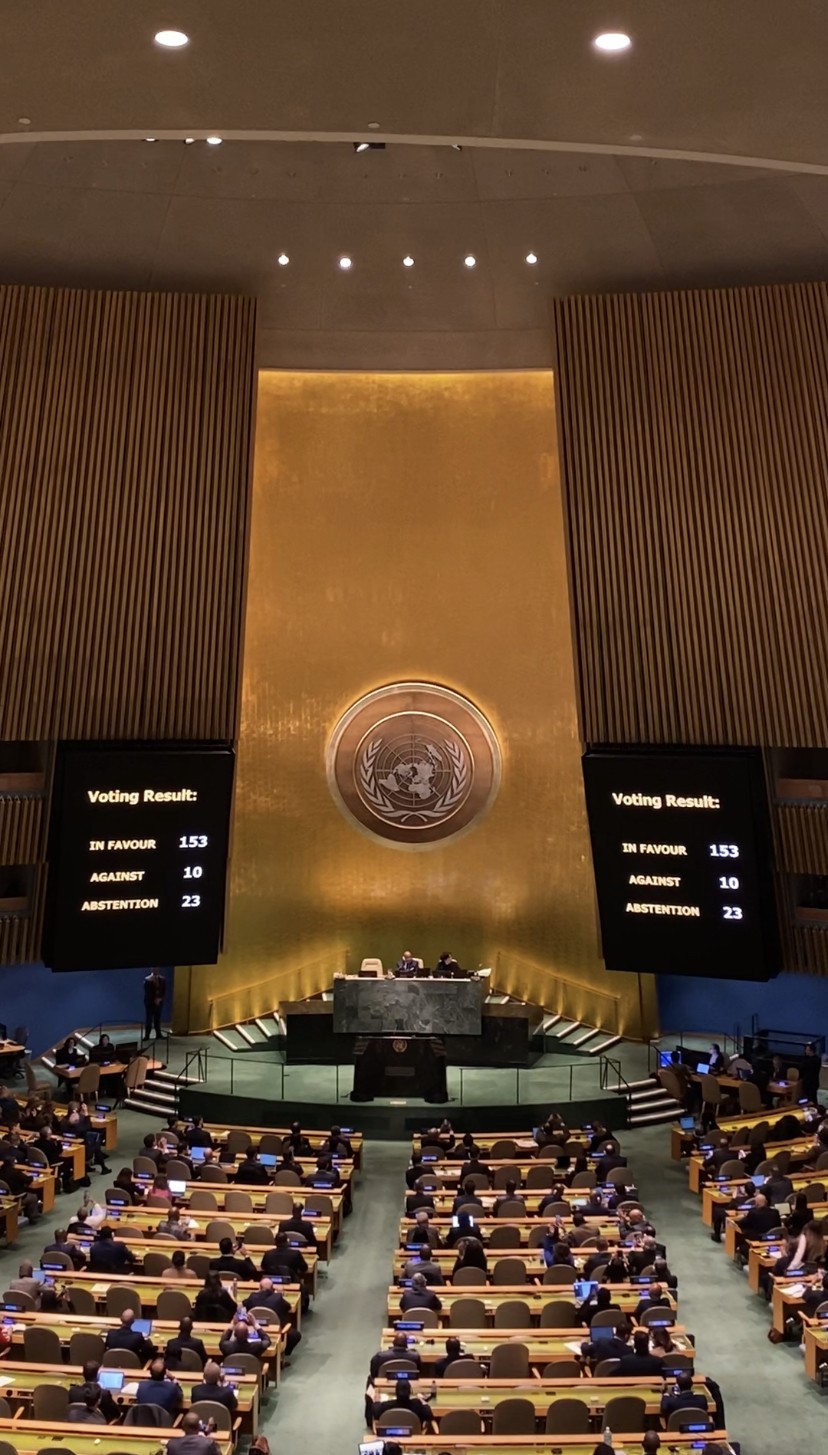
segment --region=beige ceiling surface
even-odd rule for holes
[[[169,131],[314,135],[358,132],[377,121],[386,135],[449,139],[472,138],[656,148],[824,165],[828,93],[825,83],[828,11],[822,0],[441,0],[0,0],[3,73],[0,89],[0,135],[17,135],[24,115],[36,136]],[[635,43],[622,57],[597,56],[590,41],[606,28],[627,30]],[[180,27],[192,39],[185,51],[163,52],[151,42],[157,28]]]
[[[394,0],[0,0],[0,281],[123,287],[245,291],[260,299],[260,361],[274,366],[399,368],[532,366],[551,362],[547,300],[564,293],[828,278],[828,85],[828,5],[820,1],[715,0]],[[589,42],[605,28],[626,28],[635,44],[622,56],[598,57]],[[163,52],[151,42],[156,29],[171,24],[191,34],[185,51]],[[386,140],[386,151],[354,154],[356,137]],[[354,257],[349,274],[336,266],[342,252]],[[209,132],[225,138],[221,148],[205,145]]]
[[[357,156],[345,143],[227,143],[221,146],[137,142],[39,143],[0,149],[0,282],[250,292],[260,299],[260,355],[262,364],[291,367],[497,367],[545,365],[551,362],[548,299],[561,293],[828,278],[828,178],[700,164],[535,152],[403,145]],[[336,266],[342,252],[354,258],[347,275]],[[473,271],[462,264],[469,252],[478,258]],[[533,268],[524,261],[531,249],[539,259]],[[289,267],[278,266],[280,251],[290,256]],[[413,269],[401,266],[406,253],[416,260]]]

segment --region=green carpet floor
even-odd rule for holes
[[[765,1339],[770,1317],[766,1304],[748,1291],[746,1276],[727,1260],[722,1247],[713,1244],[701,1221],[699,1201],[688,1194],[684,1169],[669,1160],[669,1126],[624,1133],[623,1142],[640,1184],[643,1200],[668,1248],[671,1267],[678,1274],[681,1320],[697,1336],[698,1368],[716,1378],[722,1386],[729,1430],[747,1455],[785,1455],[798,1449],[820,1449],[828,1426],[828,1407],[804,1375],[802,1356],[794,1345],[771,1346]],[[276,1450],[306,1448],[318,1455],[355,1455],[362,1432],[363,1393],[369,1357],[379,1345],[408,1149],[401,1143],[369,1142],[354,1205],[327,1273],[322,1272],[318,1297],[304,1323],[304,1337],[278,1394],[264,1405],[262,1427]],[[9,1281],[23,1256],[37,1258],[50,1230],[66,1220],[80,1199],[59,1197],[56,1211],[33,1228],[22,1228],[16,1250],[0,1252],[0,1280]],[[120,1147],[112,1158],[113,1170],[130,1160],[146,1130],[159,1124],[132,1112],[119,1113]],[[100,1197],[109,1179],[97,1174],[92,1189]]]

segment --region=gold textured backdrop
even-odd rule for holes
[[[593,885],[582,792],[552,375],[538,372],[483,374],[316,374],[271,372],[260,375],[242,704],[227,950],[219,966],[177,976],[177,1021],[193,1030],[258,1013],[328,986],[334,972],[373,954],[391,962],[407,946],[430,963],[448,947],[467,965],[492,964],[497,984],[510,992],[610,1028],[635,1033],[655,1020],[650,983],[605,973],[597,951]],[[435,681],[465,694],[484,711],[499,736],[504,760],[501,789],[489,816],[465,838],[415,855],[370,840],[345,820],[330,797],[325,774],[325,745],[339,716],[360,694],[400,679]]]

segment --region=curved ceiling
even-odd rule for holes
[[[450,368],[549,365],[548,299],[565,292],[761,283],[828,277],[828,89],[823,85],[828,15],[820,0],[793,0],[781,23],[777,0],[410,0],[287,0],[39,1],[0,0],[5,65],[0,91],[0,196],[0,281],[137,288],[243,291],[259,296],[260,362],[283,367]],[[598,56],[590,40],[607,28],[628,30],[634,45],[620,56]],[[192,37],[184,51],[164,52],[151,39],[164,26],[178,26]],[[356,155],[352,141],[385,140],[388,149]],[[354,258],[347,275],[336,264],[343,252]],[[221,148],[205,145],[208,133],[224,137]]]
[[[377,122],[386,137],[590,146],[615,152],[625,147],[701,157],[731,157],[826,168],[828,9],[818,0],[661,0],[295,0],[37,0],[36,6],[3,0],[0,9],[5,64],[0,101],[0,136],[18,136],[27,129],[39,137],[222,133],[239,139],[351,137]],[[600,55],[591,45],[595,35],[608,29],[628,31],[634,45],[622,55]],[[186,49],[165,52],[152,43],[157,29],[174,26],[191,36]]]

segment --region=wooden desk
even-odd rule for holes
[[[212,1192],[219,1202],[228,1190],[237,1190],[247,1192],[252,1201],[254,1212],[264,1213],[267,1194],[274,1192],[284,1193],[294,1201],[303,1204],[306,1196],[313,1193],[329,1198],[332,1206],[332,1231],[334,1240],[341,1231],[343,1224],[343,1212],[344,1192],[343,1188],[318,1190],[305,1187],[273,1186],[260,1187],[221,1183],[198,1179],[185,1181],[185,1192],[174,1200],[188,1203],[194,1190]],[[207,1220],[218,1218],[228,1220],[226,1211],[209,1212],[200,1210],[196,1215]],[[287,1220],[287,1215],[270,1215],[274,1224]],[[147,1188],[151,1188],[152,1178],[143,1180],[138,1176],[137,1181]],[[159,1209],[159,1221],[164,1212]],[[315,1223],[316,1218],[310,1220]]]
[[[722,1181],[713,1181],[705,1184],[702,1190],[702,1219],[705,1224],[712,1227],[713,1221],[713,1208],[726,1202],[751,1178],[746,1172],[743,1176]],[[794,1192],[806,1189],[815,1182],[824,1184],[828,1190],[828,1169],[824,1169],[820,1172],[812,1171],[791,1172],[787,1174],[792,1182]],[[780,1211],[780,1223],[785,1213]]]
[[[454,1187],[426,1194],[433,1199],[435,1207],[432,1218],[450,1218],[453,1205],[458,1193]],[[519,1193],[530,1215],[539,1216],[542,1221],[549,1220],[549,1213],[539,1214],[540,1203],[551,1193],[551,1188],[539,1189],[524,1189]],[[588,1214],[585,1206],[578,1208],[572,1199],[580,1194],[585,1200],[589,1194],[589,1189],[576,1189],[574,1193],[570,1189],[570,1197],[559,1199],[569,1201],[573,1211],[580,1210],[587,1216],[590,1224],[608,1223],[612,1219],[617,1232],[617,1215],[607,1211],[595,1216]],[[472,1195],[482,1202],[485,1213],[491,1214],[496,1199],[505,1196],[503,1190],[479,1189]],[[513,1219],[506,1217],[499,1219],[504,1225],[509,1225]],[[602,1236],[606,1234],[596,1232],[596,1236]]]
[[[11,1420],[0,1420],[0,1439],[12,1444],[18,1455],[38,1455],[42,1451],[51,1450],[63,1444],[76,1455],[101,1455],[102,1449],[116,1451],[121,1455],[158,1455],[159,1448],[166,1448],[167,1431],[140,1428],[31,1421],[22,1413]],[[231,1432],[217,1431],[212,1437],[216,1442],[222,1455],[232,1455],[233,1441]]]
[[[256,1126],[244,1126],[225,1122],[217,1123],[205,1121],[204,1126],[218,1143],[225,1141],[229,1131],[239,1131],[247,1134],[255,1144],[265,1135],[286,1138],[290,1133],[290,1127]],[[364,1146],[364,1136],[362,1132],[354,1131],[342,1134],[352,1147],[354,1168],[360,1170],[363,1166]],[[308,1129],[303,1128],[302,1135],[309,1141],[315,1156],[329,1135],[330,1130]],[[188,1124],[186,1119],[180,1117],[177,1126],[183,1131]]]
[[[774,1276],[772,1280],[772,1294],[771,1303],[772,1313],[771,1324],[773,1329],[784,1335],[786,1322],[794,1313],[801,1313],[804,1306],[804,1291],[813,1287],[816,1281],[821,1285],[822,1277],[821,1272],[817,1280],[808,1275],[798,1277]],[[822,1300],[828,1302],[828,1298]]]
[[[456,1436],[439,1434],[435,1436],[412,1435],[403,1442],[406,1455],[459,1455],[551,1455],[591,1455],[596,1448],[596,1434],[592,1433],[582,1436],[533,1435],[529,1436]],[[669,1442],[662,1438],[662,1448],[671,1451],[687,1451],[688,1455],[701,1444],[704,1449],[709,1443],[718,1442],[732,1455],[726,1431],[712,1431],[701,1437],[697,1434],[684,1434],[670,1431]],[[619,1435],[614,1443],[616,1451],[635,1452],[641,1449],[644,1431]],[[86,1455],[79,1450],[77,1455]]]
[[[148,1253],[161,1251],[171,1253],[178,1247],[185,1251],[202,1253],[211,1258],[219,1258],[220,1248],[217,1242],[186,1243],[160,1237],[141,1237],[140,1230],[136,1229],[135,1236],[123,1237],[131,1252],[142,1261]],[[318,1254],[309,1248],[302,1248],[302,1253],[308,1266],[308,1271],[304,1281],[309,1294],[315,1298],[317,1291]],[[267,1250],[264,1245],[252,1245],[241,1252],[239,1256],[250,1256],[255,1266],[260,1265],[263,1255]],[[122,1224],[118,1222],[112,1225],[116,1236],[121,1235]],[[87,1242],[72,1235],[69,1242]],[[97,1282],[108,1275],[97,1274]],[[179,1286],[180,1280],[174,1280],[175,1286]]]
[[[101,1314],[91,1316],[42,1314],[38,1312],[22,1311],[4,1317],[4,1326],[10,1331],[12,1353],[23,1349],[25,1329],[32,1326],[46,1326],[55,1331],[63,1347],[68,1350],[72,1334],[76,1332],[94,1332],[104,1338],[109,1330],[121,1325],[118,1317]],[[262,1359],[263,1365],[268,1367],[270,1377],[275,1384],[280,1382],[287,1330],[269,1324],[267,1331],[272,1342]],[[220,1362],[222,1357],[219,1346],[230,1322],[215,1324],[195,1320],[195,1334],[202,1339],[208,1354]],[[153,1320],[152,1340],[161,1348],[178,1333],[179,1320]],[[3,1368],[5,1356],[0,1358],[0,1374]]]
[[[117,1114],[113,1111],[106,1113],[99,1113],[90,1111],[90,1119],[95,1129],[104,1132],[104,1148],[108,1151],[114,1150],[117,1144]],[[62,1119],[65,1114],[65,1108],[49,1100],[43,1100],[43,1111]],[[28,1095],[20,1093],[15,1093],[15,1099],[21,1110],[25,1109],[30,1099]],[[27,1138],[33,1138],[36,1134],[32,1132],[23,1132],[22,1135]]]
[[[528,1215],[522,1218],[494,1218],[485,1214],[475,1220],[475,1228],[484,1241],[488,1240],[493,1230],[499,1227],[516,1228],[520,1233],[521,1247],[487,1249],[488,1256],[523,1256],[521,1249],[527,1249],[530,1235],[542,1229],[545,1233],[549,1218]],[[603,1219],[588,1219],[591,1238],[604,1237],[612,1247],[620,1241],[620,1230],[617,1222]],[[437,1230],[443,1246],[452,1226],[451,1217],[430,1216],[429,1227]],[[415,1225],[413,1218],[401,1217],[399,1227],[400,1247],[407,1247]],[[596,1249],[585,1247],[581,1261],[585,1261]],[[575,1261],[579,1261],[581,1250],[577,1245],[572,1250]],[[573,1226],[571,1219],[562,1219],[565,1230]],[[593,1223],[596,1230],[592,1234]]]
[[[152,1246],[160,1251],[171,1251],[176,1247],[202,1252],[208,1223],[217,1220],[228,1222],[237,1234],[243,1233],[248,1227],[257,1226],[268,1228],[275,1234],[283,1218],[263,1212],[209,1211],[198,1209],[191,1211],[183,1200],[176,1198],[175,1205],[181,1208],[181,1221],[190,1226],[193,1237],[189,1240],[178,1240],[158,1234]],[[117,1237],[119,1230],[134,1230],[147,1234],[153,1233],[165,1216],[164,1210],[135,1205],[118,1208],[108,1204],[106,1222],[112,1226]],[[311,1218],[317,1242],[317,1253],[313,1254],[318,1261],[329,1262],[332,1255],[333,1227],[332,1219],[318,1215]],[[268,1245],[253,1244],[246,1250],[255,1262],[260,1262]]]
[[[487,1163],[493,1175],[500,1169],[519,1169],[522,1186],[530,1170],[542,1167],[549,1172],[551,1181],[563,1181],[565,1174],[557,1169],[554,1159],[538,1159],[521,1154],[513,1159],[494,1160]],[[432,1176],[450,1184],[458,1191],[463,1163],[453,1160],[443,1159],[435,1162],[424,1162],[420,1176],[425,1177]],[[568,1189],[574,1196],[589,1194],[590,1188]],[[593,1171],[602,1158],[597,1156],[588,1156],[587,1160],[591,1165]],[[496,1189],[498,1195],[503,1195],[503,1189]],[[633,1180],[631,1170],[629,1179]]]
[[[805,1345],[805,1371],[808,1378],[816,1381],[819,1377],[819,1368],[828,1358],[828,1325],[822,1320],[817,1320],[803,1316],[804,1341]]]
[[[419,1355],[426,1374],[446,1353],[446,1339],[450,1336],[459,1338],[465,1352],[464,1357],[473,1357],[487,1366],[493,1349],[503,1343],[518,1342],[528,1348],[530,1367],[540,1372],[548,1363],[564,1359],[571,1359],[580,1353],[582,1343],[588,1339],[588,1331],[582,1328],[550,1329],[534,1326],[527,1329],[496,1329],[492,1327],[471,1330],[436,1328],[422,1330],[409,1335],[409,1347]],[[670,1330],[678,1352],[694,1360],[695,1348],[692,1341],[683,1329],[676,1327]],[[380,1347],[390,1349],[396,1329],[392,1324],[383,1331]]]
[[[474,1133],[474,1143],[485,1159],[492,1146],[501,1141],[511,1141],[515,1143],[518,1155],[537,1157],[540,1149],[530,1131],[525,1128],[519,1131],[505,1132],[486,1132]],[[567,1154],[580,1155],[588,1145],[592,1135],[576,1129],[572,1131],[566,1142],[561,1144]],[[458,1160],[455,1154],[462,1145],[462,1134],[455,1134],[454,1148],[450,1154],[452,1160]],[[422,1151],[423,1147],[421,1134],[415,1134],[412,1138],[412,1151]],[[607,1139],[616,1139],[614,1133],[608,1131]],[[463,1160],[467,1160],[464,1150]],[[444,1145],[448,1147],[448,1141]]]
[[[19,1204],[16,1198],[3,1196],[0,1200],[0,1221],[8,1246],[12,1247],[16,1241],[19,1228]]]
[[[717,1119],[717,1129],[710,1134],[713,1141],[719,1135],[731,1134],[741,1130],[751,1130],[761,1122],[766,1121],[773,1127],[785,1115],[794,1115],[800,1120],[804,1119],[805,1109],[796,1104],[773,1108],[762,1108],[756,1112]],[[686,1153],[687,1146],[692,1146],[694,1139],[692,1132],[683,1132],[676,1122],[671,1126],[671,1154],[674,1160],[681,1160]],[[772,1156],[777,1144],[769,1145],[769,1156]],[[778,1144],[780,1150],[786,1143]]]
[[[793,1164],[804,1162],[813,1149],[813,1139],[809,1137],[802,1137],[769,1146],[767,1160],[772,1161],[780,1152],[787,1151],[791,1153],[790,1162],[793,1171],[797,1170]],[[688,1185],[691,1192],[700,1194],[704,1185],[702,1178],[704,1162],[706,1158],[701,1152],[693,1151],[688,1160]],[[735,1161],[737,1154],[735,1150],[733,1156]],[[827,1177],[828,1169],[824,1169]]]
[[[483,1302],[488,1319],[493,1320],[495,1308],[501,1304],[519,1300],[528,1304],[531,1318],[539,1322],[543,1306],[553,1303],[572,1303],[571,1290],[564,1286],[529,1284],[516,1285],[445,1285],[433,1290],[440,1300],[442,1307],[438,1316],[442,1327],[448,1327],[451,1307],[458,1300],[471,1298]],[[646,1296],[646,1288],[620,1285],[613,1289],[613,1300],[621,1306],[622,1311],[631,1316],[639,1301]],[[404,1290],[396,1286],[389,1288],[387,1299],[387,1315],[389,1323],[396,1319],[417,1321],[417,1310],[413,1309],[405,1313],[400,1312],[400,1299]],[[670,1295],[670,1307],[675,1312],[675,1300]],[[570,1339],[581,1329],[569,1330]],[[587,1336],[581,1331],[580,1338]]]
[[[161,1279],[148,1278],[139,1273],[122,1275],[93,1273],[82,1271],[67,1270],[55,1275],[57,1284],[71,1292],[73,1286],[83,1287],[93,1293],[100,1308],[105,1309],[107,1290],[113,1286],[124,1286],[133,1288],[139,1293],[145,1314],[155,1310],[160,1292],[171,1287],[188,1293],[194,1303],[198,1291],[203,1287],[203,1279],[193,1278],[166,1281]],[[301,1315],[300,1288],[298,1284],[281,1284],[280,1290],[291,1309],[291,1317],[296,1327],[300,1327]],[[239,1281],[237,1287],[238,1299],[242,1301],[257,1288],[258,1283]]]
[[[19,1400],[28,1416],[33,1390],[45,1383],[66,1389],[83,1384],[83,1367],[79,1365],[57,1365],[17,1362],[4,1358],[0,1362],[0,1395],[8,1400],[13,1408]],[[257,1430],[259,1406],[260,1379],[254,1374],[233,1377],[238,1401],[238,1412],[242,1432],[252,1435]],[[127,1407],[136,1402],[136,1386],[150,1377],[147,1368],[140,1370],[126,1370],[124,1387],[114,1396],[118,1403]],[[184,1394],[184,1411],[192,1404],[192,1389],[203,1382],[203,1371],[182,1370],[172,1371]]]
[[[528,1385],[526,1380],[453,1380],[449,1378],[429,1381],[429,1406],[438,1419],[451,1410],[461,1409],[478,1411],[488,1426],[495,1407],[506,1399],[518,1397],[528,1399],[533,1403],[537,1419],[543,1421],[550,1405],[559,1397],[575,1398],[586,1406],[597,1433],[602,1430],[604,1412],[608,1401],[623,1394],[636,1394],[645,1399],[647,1418],[659,1417],[664,1384],[662,1378],[622,1378],[607,1380],[576,1378],[555,1380],[535,1379]],[[379,1401],[391,1399],[396,1381],[380,1378],[375,1383],[375,1399]],[[715,1406],[702,1376],[694,1376],[694,1392],[706,1394],[709,1414],[714,1412]]]

